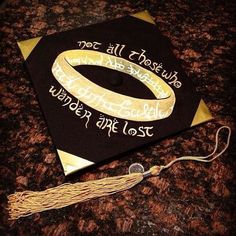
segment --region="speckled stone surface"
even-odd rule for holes
[[[234,1],[190,1],[150,1],[71,1],[17,1],[8,1],[1,7],[0,86],[1,111],[0,204],[0,235],[233,235],[236,231],[236,155],[235,117],[236,85],[235,81],[236,71],[234,65],[236,28],[234,14],[236,7]],[[197,90],[204,99],[215,118],[214,120],[183,132],[108,162],[96,168],[92,168],[81,173],[65,178],[31,83],[23,64],[23,59],[15,41],[54,33],[115,18],[140,11],[145,9],[149,10],[162,33],[169,38],[173,46],[172,50],[180,61],[185,71],[193,81]],[[6,210],[6,196],[14,191],[33,190],[41,190],[58,185],[67,181],[73,182],[84,181],[123,174],[127,172],[129,165],[134,162],[140,162],[147,168],[155,164],[162,164],[182,155],[208,154],[213,148],[215,131],[223,124],[231,126],[233,134],[230,147],[222,157],[211,164],[202,164],[190,162],[177,164],[172,168],[162,173],[161,177],[154,177],[147,179],[132,189],[110,196],[70,206],[60,210],[53,210],[9,222]]]

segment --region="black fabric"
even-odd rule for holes
[[[196,93],[191,81],[186,75],[172,53],[168,39],[161,35],[156,26],[130,16],[111,21],[55,34],[43,37],[26,60],[26,64],[34,85],[46,120],[56,148],[92,161],[96,163],[164,137],[190,127],[192,121],[200,101],[200,99]],[[146,49],[146,54],[150,60],[160,62],[167,71],[178,71],[178,77],[182,84],[181,88],[176,88],[170,85],[174,91],[176,96],[176,103],[172,114],[166,119],[150,122],[140,122],[128,121],[128,127],[138,130],[142,126],[153,126],[152,133],[153,137],[139,137],[126,135],[122,132],[126,123],[126,120],[115,118],[120,123],[117,125],[119,133],[110,133],[110,138],[108,135],[108,129],[99,129],[96,125],[102,114],[94,109],[83,104],[83,108],[93,113],[86,129],[85,124],[85,120],[81,119],[66,107],[63,107],[61,101],[52,97],[49,90],[52,85],[59,90],[61,86],[53,76],[51,70],[52,65],[57,56],[62,52],[66,50],[79,49],[77,40],[95,41],[103,43],[98,51],[105,52],[106,46],[110,43],[126,44],[126,49],[123,54],[123,58],[128,59],[128,53],[132,50],[139,51],[142,49]],[[103,87],[119,93],[140,98],[154,98],[154,95],[140,82],[130,76],[123,73],[95,66],[79,66],[75,68],[85,76]],[[105,114],[103,115],[107,118],[114,119]],[[73,102],[77,102],[77,99],[73,97]],[[119,81],[112,81],[114,78]]]

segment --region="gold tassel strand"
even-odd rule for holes
[[[141,173],[134,173],[130,172],[130,174],[126,175],[107,178],[85,182],[81,182],[72,184],[68,183],[42,191],[29,191],[17,192],[8,196],[8,208],[10,219],[14,220],[19,218],[28,216],[38,212],[40,212],[52,209],[57,209],[77,203],[86,201],[90,199],[110,195],[131,188],[143,180],[144,177],[154,176],[158,176],[162,170],[167,169],[177,162],[185,161],[211,162],[214,160],[225,152],[229,145],[231,133],[231,129],[227,126],[222,126],[217,130],[216,134],[215,147],[212,153],[206,156],[185,156],[174,159],[166,165],[156,166],[151,167],[147,172],[143,172],[143,166],[137,163],[131,164],[140,169],[141,166]],[[227,141],[225,147],[221,151],[217,153],[219,142],[219,132],[224,129],[228,130]]]
[[[72,184],[68,183],[52,188],[47,189],[43,191],[29,191],[17,192],[8,196],[8,208],[10,219],[19,219],[17,218],[28,216],[37,212],[40,212],[52,209],[57,209],[80,202],[86,201],[90,199],[105,196],[128,189],[134,186],[143,180],[143,173],[134,173],[131,174],[120,176],[105,178],[103,179],[76,183]]]

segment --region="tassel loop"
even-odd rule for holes
[[[171,166],[177,162],[184,161],[190,161],[207,162],[205,163],[211,162],[220,156],[225,152],[229,145],[230,141],[231,134],[231,130],[230,127],[226,126],[222,126],[217,130],[215,138],[215,146],[213,152],[206,156],[183,156],[175,159],[169,162],[168,164],[159,166],[156,165],[151,167],[148,171],[144,172],[143,175],[145,177],[154,176],[159,176],[162,170],[170,168]],[[226,143],[223,149],[217,153],[217,151],[219,148],[219,137],[220,131],[224,130],[223,129],[227,130],[227,136]]]

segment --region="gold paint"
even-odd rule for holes
[[[38,43],[42,37],[38,37],[34,38],[22,41],[17,42],[18,45],[25,60],[27,59],[27,58],[30,54],[34,48]]]
[[[196,112],[192,122],[191,127],[199,124],[210,120],[214,118],[213,117],[210,112],[204,101],[203,102],[202,98],[199,104],[198,108]]]
[[[91,165],[95,164],[95,163],[85,159],[69,153],[61,150],[57,149],[58,154],[62,164],[64,171],[65,175],[70,175],[68,174],[74,173],[74,172],[87,167]]]
[[[155,22],[152,17],[147,10],[140,12],[130,15],[132,16],[145,21],[152,24],[155,24]]]

